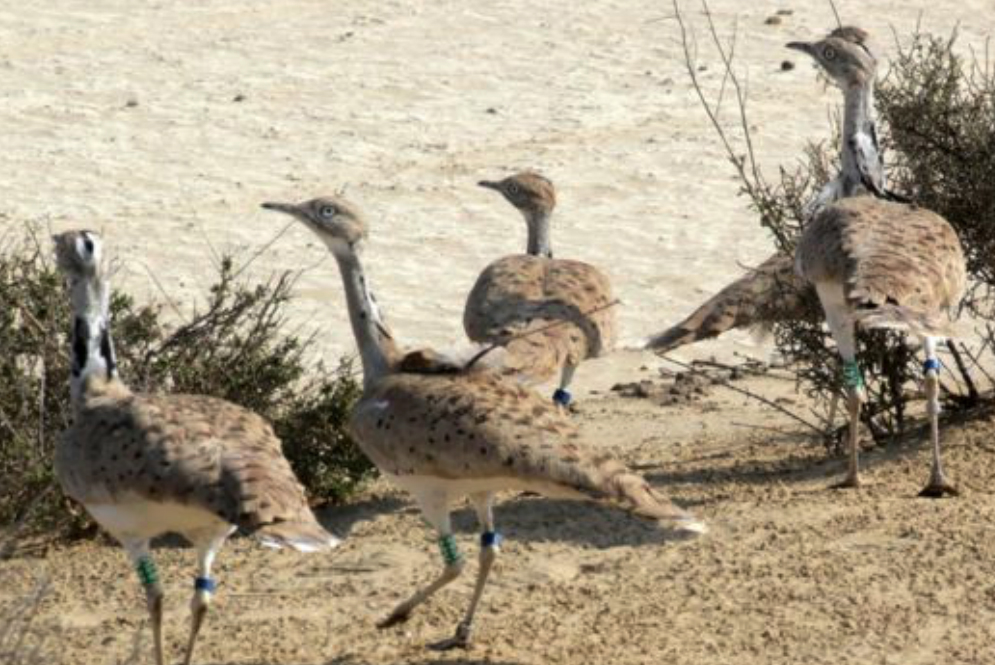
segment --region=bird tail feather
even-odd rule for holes
[[[289,547],[297,551],[306,553],[332,549],[341,543],[340,539],[328,532],[315,521],[281,521],[265,525],[256,531],[254,535],[258,538],[263,545],[278,549],[285,547]]]

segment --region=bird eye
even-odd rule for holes
[[[335,207],[327,205],[320,208],[319,213],[322,218],[330,219],[336,215],[337,211]]]
[[[834,60],[836,57],[836,50],[832,46],[828,45],[824,47],[822,54],[826,60]]]
[[[514,196],[519,194],[520,188],[516,183],[512,182],[507,185],[507,190],[509,194]]]

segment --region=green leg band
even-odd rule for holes
[[[860,389],[864,387],[864,383],[861,371],[858,365],[855,361],[845,361],[843,365],[843,375],[845,386],[852,389]]]
[[[445,535],[438,540],[443,560],[447,566],[457,563],[462,557],[455,540],[452,535]]]
[[[136,570],[141,581],[144,586],[154,586],[158,581],[158,573],[155,565],[152,559],[148,557],[141,557],[136,565]]]

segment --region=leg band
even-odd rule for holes
[[[561,388],[558,388],[553,395],[553,401],[558,404],[565,407],[569,405],[572,399],[571,395],[568,391]]]
[[[198,591],[205,591],[211,594],[215,593],[216,588],[216,584],[215,580],[209,577],[196,577],[194,583],[194,588]]]
[[[452,535],[445,535],[440,538],[438,542],[444,563],[448,566],[457,563],[462,558],[455,540]]]
[[[142,584],[147,587],[155,585],[158,581],[158,573],[155,565],[152,559],[148,557],[141,557],[136,564],[136,570]]]
[[[843,365],[843,375],[845,386],[851,389],[860,389],[864,387],[864,383],[861,371],[858,365],[855,361],[845,361]]]
[[[481,548],[492,547],[498,547],[503,539],[501,534],[498,532],[483,532],[481,535]]]
[[[941,362],[936,358],[927,358],[923,364],[923,368],[926,373],[932,370],[939,373],[941,368]]]

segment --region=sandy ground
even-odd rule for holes
[[[927,475],[929,457],[924,432],[863,457],[868,487],[844,492],[827,489],[844,465],[771,411],[717,386],[694,403],[664,408],[646,400],[597,395],[585,402],[580,418],[587,435],[641,470],[656,486],[709,521],[711,533],[693,542],[676,542],[649,525],[607,508],[510,495],[497,507],[497,521],[507,539],[478,616],[476,644],[469,652],[437,654],[424,645],[448,636],[459,619],[473,585],[476,524],[468,507],[457,512],[458,541],[471,559],[464,576],[421,609],[404,626],[379,632],[373,625],[417,585],[437,573],[438,555],[430,533],[406,498],[380,482],[352,505],[323,511],[322,522],[348,539],[333,554],[308,557],[264,550],[243,538],[230,543],[219,558],[217,605],[204,630],[196,661],[202,665],[257,665],[641,663],[834,663],[991,663],[993,659],[994,436],[992,420],[944,427],[947,467],[962,491],[960,498],[936,501],[914,497]],[[139,662],[151,662],[142,592],[120,549],[89,543],[0,564],[0,608],[27,593],[38,580],[50,579],[52,589],[39,608],[38,629],[53,640],[47,664],[88,665],[127,662],[137,633],[145,638]],[[165,580],[168,644],[176,663],[187,634],[192,551],[165,545],[155,553]],[[776,395],[791,409],[799,406],[783,381],[751,379],[738,385]]]
[[[56,230],[81,226],[102,230],[120,265],[119,284],[143,297],[170,298],[184,309],[202,302],[218,253],[257,254],[249,278],[303,268],[290,319],[319,334],[317,352],[330,359],[353,349],[334,263],[304,229],[291,228],[264,251],[286,222],[257,208],[264,199],[299,199],[341,189],[367,212],[373,230],[367,260],[372,282],[400,340],[444,346],[460,342],[463,298],[478,273],[491,259],[524,248],[524,226],[508,205],[473,183],[525,167],[541,169],[560,186],[553,239],[557,255],[589,260],[610,272],[619,296],[624,345],[672,323],[771,247],[737,193],[733,174],[687,82],[671,8],[667,2],[348,2],[136,2],[121,0],[57,0],[0,5],[0,144],[8,167],[0,170],[0,235],[32,219]],[[788,420],[717,388],[693,404],[667,407],[606,394],[611,383],[653,375],[660,362],[646,355],[623,353],[585,365],[578,376],[582,424],[593,441],[642,469],[655,484],[710,521],[712,533],[696,542],[678,542],[612,510],[512,496],[497,511],[508,542],[479,616],[478,643],[470,653],[435,655],[422,646],[450,634],[471,588],[468,574],[401,628],[378,633],[373,624],[439,564],[429,534],[404,496],[379,483],[351,506],[326,510],[322,518],[348,540],[334,555],[311,558],[263,551],[244,539],[232,542],[220,558],[217,612],[209,618],[196,661],[201,664],[522,663],[993,663],[993,422],[945,426],[946,458],[964,496],[935,503],[913,498],[929,468],[924,435],[865,456],[869,488],[843,494],[825,489],[842,465]],[[818,36],[835,23],[825,3],[716,0],[711,4],[723,31],[739,21],[738,64],[749,79],[751,125],[764,168],[793,162],[806,142],[826,137],[827,115],[840,100],[784,42]],[[53,583],[39,610],[38,628],[53,639],[45,664],[91,665],[124,662],[145,619],[139,588],[118,549],[93,542],[0,564],[0,606],[8,606],[44,577]],[[941,34],[960,24],[963,49],[985,53],[995,7],[952,0],[918,2],[839,0],[841,16],[872,31],[884,63],[895,51],[890,25],[905,36],[916,23]],[[167,583],[168,636],[174,657],[184,641],[192,555],[182,547],[164,546],[157,553]],[[702,81],[715,92],[722,78],[697,9],[686,12],[699,38]],[[684,357],[768,352],[745,334],[678,353]],[[802,411],[807,405],[783,381],[753,380],[747,385]],[[474,551],[473,519],[466,509],[457,518],[465,551]],[[793,10],[778,26],[763,22],[781,8]],[[146,639],[139,662],[150,662]],[[729,104],[723,122],[736,125]]]

